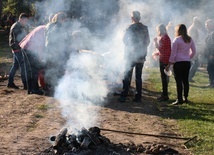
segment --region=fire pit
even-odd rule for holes
[[[53,136],[49,139],[53,142],[53,145],[49,148],[40,153],[40,155],[124,155],[139,154],[143,153],[161,155],[179,155],[178,151],[175,150],[163,145],[154,144],[149,146],[137,145],[131,142],[126,144],[118,143],[120,144],[115,144],[111,143],[109,139],[105,137],[100,134],[101,129],[97,127],[92,127],[88,129],[84,128],[80,130],[75,134],[69,134],[67,128],[62,129],[57,136]]]

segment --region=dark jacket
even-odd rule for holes
[[[126,47],[126,52],[130,58],[134,60],[132,61],[135,61],[139,59],[145,59],[145,58],[147,54],[147,48],[150,42],[149,33],[147,26],[146,26],[139,22],[140,23],[135,23],[128,26],[125,32],[123,39],[123,41]]]
[[[207,37],[206,36],[205,45],[205,56],[207,57],[208,61],[208,63],[214,63],[214,30],[213,32],[209,33]]]
[[[14,23],[11,27],[9,37],[9,45],[14,51],[17,50],[21,49],[21,46],[20,48],[19,44],[22,40],[27,34],[27,32],[25,28],[18,22]]]

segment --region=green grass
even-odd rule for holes
[[[185,104],[181,106],[171,106],[170,103],[176,99],[176,88],[175,81],[173,76],[170,77],[169,90],[169,96],[171,100],[168,102],[167,106],[161,107],[161,103],[156,102],[158,106],[162,108],[161,110],[163,111],[160,115],[167,120],[168,119],[173,119],[177,120],[177,124],[181,133],[185,137],[190,137],[197,136],[198,141],[194,142],[195,143],[188,148],[196,155],[214,155],[214,88],[208,88],[204,86],[208,83],[208,76],[205,68],[201,68],[196,74],[194,78],[195,83],[190,83],[190,89],[189,96],[190,104],[187,105]],[[147,87],[152,92],[161,92],[161,83],[159,70],[157,68],[153,68],[145,71],[150,74],[149,79],[146,80],[152,84]]]

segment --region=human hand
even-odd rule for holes
[[[168,72],[171,65],[169,63],[165,68],[166,71]]]

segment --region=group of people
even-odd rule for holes
[[[7,87],[19,89],[14,83],[14,76],[18,68],[21,67],[21,75],[24,88],[28,90],[28,93],[43,94],[38,85],[38,75],[40,74],[41,79],[44,75],[43,84],[45,78],[45,85],[43,88],[50,91],[54,91],[54,86],[56,86],[59,79],[64,73],[65,59],[69,57],[69,49],[73,49],[70,45],[68,48],[66,33],[63,28],[63,24],[66,20],[66,15],[61,12],[54,15],[50,18],[50,22],[46,25],[42,25],[37,27],[28,34],[24,28],[27,23],[28,17],[25,13],[20,14],[18,21],[12,25],[10,31],[9,44],[12,49],[14,61],[9,75],[9,79]],[[177,89],[177,98],[173,105],[183,104],[184,100],[188,104],[189,86],[189,81],[191,81],[198,67],[197,60],[198,49],[200,49],[197,44],[202,41],[198,39],[199,33],[197,29],[198,25],[198,19],[194,18],[192,24],[189,29],[183,24],[177,25],[174,30],[175,35],[173,40],[169,36],[166,25],[161,24],[157,26],[157,37],[154,38],[154,45],[157,51],[155,54],[159,56],[159,62],[162,85],[162,95],[158,97],[158,101],[169,101],[168,90],[169,77],[164,73],[170,70],[170,66],[173,66],[174,73]],[[139,11],[133,11],[131,18],[132,24],[127,27],[123,36],[123,40],[125,47],[124,58],[126,59],[125,70],[123,81],[123,89],[118,100],[121,102],[125,102],[130,88],[133,71],[135,67],[136,94],[133,100],[135,102],[141,102],[142,94],[142,71],[147,54],[147,49],[150,43],[150,38],[148,28],[147,26],[140,22],[141,16]],[[214,23],[212,19],[208,19],[205,24],[208,34],[205,41],[204,47],[205,55],[208,61],[207,69],[209,76],[210,86],[214,87]],[[74,48],[78,45],[74,45],[73,50],[77,50]],[[194,71],[190,73],[191,68]],[[58,50],[63,51],[65,52],[58,52]]]
[[[193,18],[193,24],[187,29],[186,25],[182,24],[177,25],[174,29],[174,36],[173,41],[171,36],[172,32],[171,30],[172,24],[171,22],[166,26],[162,24],[158,25],[156,29],[158,35],[154,39],[154,45],[157,50],[154,54],[154,56],[159,56],[159,63],[162,85],[162,95],[156,99],[160,102],[169,100],[168,91],[169,76],[165,74],[170,70],[171,65],[173,67],[174,75],[176,83],[177,95],[177,99],[171,105],[180,105],[184,103],[188,103],[189,89],[189,82],[193,82],[193,78],[198,68],[198,56],[204,49],[204,55],[208,61],[207,64],[207,69],[209,76],[209,82],[208,86],[214,87],[213,77],[214,69],[214,39],[213,41],[214,33],[214,22],[211,18],[205,22],[205,26],[208,31],[208,34],[205,41],[200,40],[199,35],[199,22],[198,18]],[[117,99],[121,102],[125,102],[131,82],[131,79],[134,66],[135,68],[136,94],[133,101],[137,102],[141,102],[142,77],[142,70],[147,52],[147,48],[150,42],[148,28],[140,22],[140,14],[138,11],[134,11],[131,16],[132,24],[126,29],[125,34],[123,40],[126,47],[125,58],[129,60],[126,65],[128,69],[125,74],[123,81],[123,90],[120,95],[121,96]],[[201,42],[204,42],[203,49]]]
[[[9,44],[12,49],[13,55],[13,65],[10,70],[9,79],[7,87],[12,88],[19,89],[19,87],[15,85],[14,80],[15,74],[19,67],[21,68],[21,76],[24,89],[28,90],[28,94],[39,94],[41,95],[45,92],[40,89],[38,82],[38,77],[40,77],[40,82],[44,90],[45,90],[49,93],[53,93],[55,86],[59,78],[62,74],[64,65],[65,65],[64,58],[68,58],[69,56],[62,52],[58,52],[57,50],[67,50],[65,45],[66,37],[66,32],[63,31],[62,26],[66,19],[66,15],[61,11],[50,18],[50,22],[46,25],[41,25],[35,28],[29,33],[26,31],[25,27],[28,21],[28,16],[24,13],[20,14],[19,19],[16,23],[13,24],[10,30],[9,40]],[[44,70],[47,72],[44,74]]]

